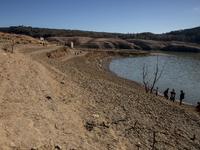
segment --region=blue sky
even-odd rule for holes
[[[200,26],[200,0],[0,0],[0,27],[5,27],[22,25],[27,26],[46,28],[67,29],[72,29],[91,31],[121,33],[139,33],[143,32],[164,33],[175,30],[191,28]]]

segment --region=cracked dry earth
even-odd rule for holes
[[[138,83],[118,77],[114,75],[106,73],[91,67],[91,63],[86,60],[84,51],[80,56],[75,56],[72,49],[66,58],[58,59],[49,59],[45,54],[60,47],[55,46],[43,47],[32,45],[25,46],[17,45],[13,54],[0,50],[0,149],[5,150],[32,150],[30,149],[45,150],[59,149],[68,150],[130,150],[139,149],[136,145],[139,141],[141,144],[140,150],[152,149],[153,141],[153,131],[158,131],[155,138],[156,142],[153,149],[160,150],[180,150],[184,149],[191,150],[196,150],[200,149],[200,126],[199,115],[194,110],[194,106],[187,105],[179,106],[178,103],[173,104],[162,97],[151,94],[146,94],[143,87]],[[195,139],[192,139],[195,135]]]

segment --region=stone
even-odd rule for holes
[[[59,145],[57,145],[54,147],[60,150],[63,148]]]
[[[141,147],[141,143],[139,141],[136,145],[137,147]]]
[[[91,115],[95,118],[98,118],[101,117],[97,114],[96,114]]]
[[[46,96],[47,99],[51,99],[51,96]]]

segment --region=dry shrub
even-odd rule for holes
[[[69,50],[68,52],[69,47],[65,46],[64,46],[59,49],[53,51],[46,54],[48,58],[53,58],[51,59],[59,58],[67,54],[68,54]]]
[[[5,52],[9,52],[13,53],[13,49],[14,43],[10,44],[6,44],[2,46],[2,48]]]

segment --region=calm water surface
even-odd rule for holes
[[[152,56],[143,57],[127,58],[119,58],[115,59],[110,63],[109,68],[111,71],[115,72],[118,76],[138,82],[143,84],[142,75],[143,67],[144,63],[149,66],[148,67],[149,72],[148,79],[151,79],[152,76],[154,71],[154,68],[157,62],[157,56],[158,58],[159,65],[160,71],[164,65],[164,70],[162,75],[160,79],[159,79],[154,87],[154,88],[159,87],[159,92],[162,93],[168,88],[169,88],[169,92],[173,89],[175,89],[176,95],[176,99],[179,99],[180,91],[182,89],[185,93],[185,99],[182,101],[184,102],[196,105],[197,102],[200,101],[200,53],[188,53],[167,52],[162,54],[166,54],[168,55]]]

